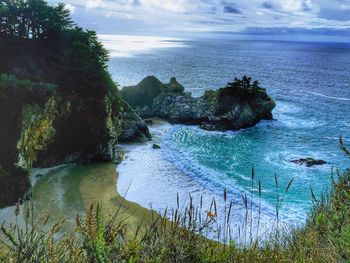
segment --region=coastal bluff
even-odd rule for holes
[[[201,129],[222,131],[229,130],[237,130],[254,126],[262,120],[273,120],[272,111],[276,105],[272,98],[267,94],[266,89],[259,86],[259,83],[246,76],[241,79],[236,79],[225,87],[215,90],[206,90],[203,96],[199,97],[193,97],[190,93],[186,92],[184,87],[174,78],[171,78],[170,83],[163,83],[153,76],[148,76],[135,86],[124,87],[121,92],[121,96],[136,110],[143,119],[157,117],[165,119],[172,123],[194,125],[199,125]]]

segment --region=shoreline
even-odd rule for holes
[[[252,229],[252,233],[255,238],[260,238],[265,240],[269,234],[273,232],[276,226],[276,214],[273,206],[269,204],[267,200],[262,200],[258,197],[251,197],[250,193],[232,179],[228,179],[221,175],[217,175],[221,182],[225,182],[229,190],[227,192],[227,203],[224,199],[224,191],[225,187],[210,180],[213,175],[204,173],[198,177],[198,167],[186,167],[181,164],[183,160],[177,159],[179,156],[169,148],[169,146],[163,136],[169,135],[169,132],[174,126],[167,122],[163,122],[156,125],[151,125],[150,129],[153,136],[154,140],[146,143],[121,145],[121,147],[126,154],[124,161],[118,166],[117,170],[120,175],[118,179],[118,193],[125,194],[125,198],[130,201],[138,204],[147,209],[151,207],[161,214],[172,209],[177,207],[177,200],[179,200],[180,210],[184,210],[189,203],[191,198],[195,206],[201,206],[203,216],[212,209],[212,203],[215,198],[217,209],[217,223],[225,222],[225,210],[231,200],[235,205],[235,209],[231,212],[234,220],[230,222],[232,234],[231,235],[237,243],[244,243],[244,229]],[[280,220],[279,224],[285,229],[291,229],[296,226],[294,221],[291,221],[291,217],[282,212],[280,216]],[[245,224],[247,211],[242,200],[242,193],[246,193],[249,198],[252,198],[251,209],[249,206],[249,220],[252,219],[252,227]],[[217,238],[210,233],[204,234],[207,238],[215,240]],[[153,143],[159,143],[161,148],[156,150],[152,146]],[[176,164],[176,161],[181,162]]]
[[[117,166],[113,163],[95,163],[87,165],[77,165],[73,164],[50,168],[43,176],[37,179],[32,189],[32,200],[20,206],[21,210],[18,220],[19,224],[25,226],[23,211],[32,201],[35,215],[37,215],[35,220],[39,220],[40,216],[45,215],[51,215],[49,222],[53,224],[63,218],[66,220],[62,230],[69,230],[74,228],[77,215],[84,216],[92,203],[101,205],[102,209],[103,217],[107,218],[118,212],[116,224],[123,222],[128,224],[126,235],[132,237],[138,227],[142,223],[141,230],[146,228],[155,220],[161,216],[156,212],[129,201],[119,194],[117,190],[117,183],[119,174],[115,171]],[[16,219],[14,213],[16,206],[11,206],[0,210],[0,222],[4,222],[8,225],[15,223]]]
[[[151,224],[158,218],[160,217],[157,212],[143,207],[136,203],[131,202],[125,199],[125,197],[120,194],[117,189],[117,184],[119,175],[116,169],[116,165],[112,163],[101,163],[93,165],[93,166],[89,174],[85,176],[84,180],[81,181],[79,190],[85,209],[88,209],[92,202],[101,204],[103,213],[104,211],[109,216],[113,216],[116,212],[119,215],[116,220],[116,224],[124,222],[128,224],[126,235],[132,235],[142,223],[141,229],[144,229]],[[94,192],[89,191],[94,188]]]

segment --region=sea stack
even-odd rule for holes
[[[150,118],[157,117],[165,119],[172,123],[199,125],[202,129],[209,130],[237,130],[254,126],[262,120],[273,120],[272,111],[276,105],[272,98],[267,94],[266,89],[260,87],[257,81],[252,82],[251,78],[245,76],[241,79],[236,79],[225,87],[217,90],[206,90],[203,96],[195,98],[189,93],[184,91],[184,87],[173,77],[168,84],[161,83],[155,76],[148,76],[135,86],[124,87],[121,93],[122,96],[130,105],[134,107],[142,118]]]

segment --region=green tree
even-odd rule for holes
[[[73,30],[67,30],[62,34],[61,41],[63,45],[62,53],[60,57],[62,69],[62,74],[66,77],[62,78],[59,86],[63,88],[62,92],[65,94],[77,93],[83,96],[96,95],[96,93],[100,94],[104,94],[115,87],[107,70],[108,56],[108,52],[99,41],[95,31],[85,31],[82,29],[77,27]]]
[[[53,38],[62,31],[73,27],[73,23],[69,15],[69,10],[65,8],[64,4],[61,3],[54,7],[48,5],[46,1],[42,0],[2,0],[0,3],[0,36],[4,38],[13,38],[36,39],[46,39]]]

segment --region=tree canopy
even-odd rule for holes
[[[44,167],[66,162],[67,158],[71,161],[110,160],[114,155],[114,143],[118,135],[115,131],[119,129],[120,122],[110,124],[112,117],[119,116],[122,110],[117,89],[107,69],[108,53],[99,40],[96,32],[82,29],[72,22],[68,9],[62,4],[50,7],[45,0],[0,0],[0,143],[2,147],[0,153],[0,176],[3,175],[0,185],[0,191],[10,198],[0,197],[0,207],[5,204],[13,204],[30,186],[24,172],[18,170],[18,165],[28,168],[32,166]],[[114,130],[109,127],[115,124]]]
[[[61,3],[55,6],[49,6],[45,0],[0,0],[0,38],[2,41],[0,47],[1,54],[4,54],[4,61],[0,62],[0,66],[8,63],[15,64],[11,61],[21,58],[20,50],[24,53],[30,53],[37,54],[32,56],[25,54],[28,58],[23,60],[29,61],[37,67],[39,71],[44,72],[42,81],[56,84],[60,92],[66,95],[78,93],[81,96],[98,95],[102,95],[112,89],[114,85],[107,70],[108,52],[98,39],[96,32],[82,29],[74,24],[71,20],[69,10]],[[26,71],[33,66],[20,61],[19,65],[13,65],[18,69]],[[49,53],[50,61],[40,61],[41,55],[47,58]],[[36,80],[34,72],[32,79]],[[14,73],[12,70],[5,73]],[[47,54],[43,54],[44,50]]]
[[[232,82],[228,83],[226,87],[219,89],[218,98],[220,107],[219,105],[218,113],[221,114],[225,112],[230,109],[230,105],[232,105],[232,100],[238,100],[242,102],[247,101],[252,98],[258,95],[259,93],[261,97],[263,93],[259,92],[263,89],[259,85],[258,81],[252,81],[252,78],[245,75],[240,79],[236,78]]]
[[[226,87],[228,89],[232,88],[236,90],[238,90],[242,92],[249,93],[249,94],[253,93],[260,88],[259,86],[259,82],[256,80],[252,82],[252,78],[245,75],[242,78],[242,79],[235,78],[233,82],[228,83]]]
[[[39,136],[35,138],[21,132],[21,148],[34,149],[43,138],[55,136],[53,145],[44,150],[38,158],[43,160],[46,155],[59,156],[56,158],[63,158],[71,153],[82,152],[93,153],[97,152],[96,147],[110,138],[106,128],[107,108],[106,101],[109,96],[118,96],[115,91],[115,86],[107,69],[108,53],[99,40],[96,32],[82,29],[74,24],[70,17],[69,10],[62,4],[50,7],[45,0],[0,0],[0,73],[5,73],[12,77],[0,79],[0,101],[11,101],[13,107],[4,107],[3,112],[11,110],[17,114],[19,119],[26,116],[32,116],[39,112],[31,99],[40,90],[32,88],[35,83],[45,82],[50,84],[45,85],[43,90],[54,91],[56,101],[54,114],[56,118],[52,118],[48,111],[43,111],[43,117],[38,113],[35,122],[27,121],[27,131],[42,129],[49,126],[56,130],[56,133],[48,132],[49,136]],[[16,130],[12,127],[7,128],[2,139],[6,140],[6,134],[12,132],[18,140],[18,126]],[[28,107],[18,102],[23,97],[29,100]],[[22,97],[15,96],[10,97],[15,91]],[[13,140],[10,147],[15,148]],[[11,119],[5,120],[11,124]],[[17,86],[22,87],[19,92]],[[3,163],[0,157],[0,164]]]
[[[53,7],[48,5],[46,1],[42,0],[0,0],[0,36],[8,38],[39,39],[44,39],[51,38],[58,34],[64,30],[72,28],[74,25],[70,17],[69,10],[65,8],[64,4],[61,3]]]

